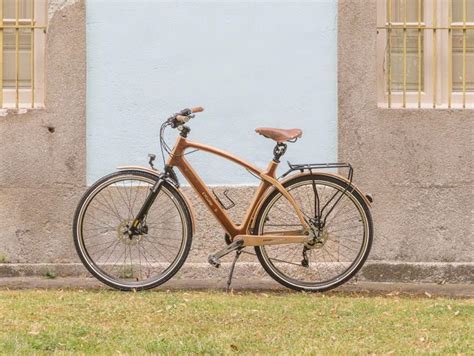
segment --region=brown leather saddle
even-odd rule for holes
[[[291,129],[266,128],[257,128],[255,131],[264,137],[272,139],[277,142],[280,143],[287,141],[295,141],[302,136],[302,130],[297,128]]]

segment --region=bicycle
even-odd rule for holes
[[[372,197],[364,194],[352,183],[353,169],[349,164],[341,163],[313,164],[289,164],[289,169],[278,179],[275,174],[281,158],[287,150],[287,142],[294,142],[303,136],[300,129],[257,128],[256,132],[276,142],[272,159],[264,171],[226,152],[210,146],[187,140],[191,129],[185,124],[204,108],[183,109],[171,116],[161,125],[160,138],[161,153],[165,164],[162,173],[154,167],[155,155],[149,154],[149,167],[122,166],[115,172],[100,179],[89,188],[81,199],[74,215],[73,232],[76,250],[87,270],[100,281],[118,290],[141,290],[153,288],[166,282],[182,267],[190,250],[195,224],[192,206],[181,190],[174,168],[178,168],[194,190],[224,229],[226,246],[221,250],[209,256],[208,261],[213,267],[219,267],[222,257],[232,252],[236,253],[231,267],[227,284],[229,289],[236,261],[245,248],[253,247],[260,263],[269,275],[284,286],[297,290],[312,291],[326,291],[346,282],[359,271],[369,254],[373,238],[373,225],[370,209]],[[212,193],[184,156],[197,150],[207,152],[236,163],[261,180],[241,224],[236,224],[225,211],[231,207],[225,205],[217,195]],[[164,140],[164,133],[167,128],[180,130],[172,149]],[[318,171],[323,168],[349,169],[347,177],[337,174]]]

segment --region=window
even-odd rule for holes
[[[0,62],[1,66],[0,75],[0,104],[2,108],[34,108],[43,106],[44,98],[44,55],[46,24],[46,8],[47,0],[0,0],[0,49]]]
[[[391,108],[474,108],[474,0],[378,0],[377,7],[377,78],[379,106]]]

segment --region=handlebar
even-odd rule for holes
[[[175,127],[179,126],[187,122],[192,118],[195,116],[190,114],[196,113],[203,112],[204,108],[199,106],[195,107],[181,110],[180,112],[173,117],[172,118],[172,126]]]
[[[183,124],[189,121],[192,117],[190,116],[177,115],[175,118],[176,121]]]
[[[199,106],[197,107],[195,107],[190,109],[192,113],[194,113],[203,112],[204,110],[204,108]]]
[[[196,113],[204,111],[204,108],[200,107],[194,107],[189,109],[189,108],[181,110],[178,114],[179,115],[183,116],[187,116],[193,113]]]

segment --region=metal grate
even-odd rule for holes
[[[378,55],[384,57],[379,63],[382,74],[379,79],[379,105],[390,108],[425,107],[440,108],[447,107],[474,108],[474,80],[468,80],[468,76],[474,77],[474,66],[467,62],[474,54],[474,45],[469,44],[474,38],[474,0],[424,0],[378,0]],[[456,81],[453,81],[453,58],[455,58],[457,71]],[[455,1],[456,18],[453,22],[453,1]],[[459,44],[453,53],[453,37]],[[399,70],[395,76],[394,68]],[[406,64],[410,60],[410,67]]]
[[[41,73],[37,72],[37,65],[44,63],[44,40],[46,32],[47,0],[0,0],[0,107],[5,108],[17,108],[24,107],[33,108],[38,105],[37,90],[39,80],[41,90],[44,86],[42,76],[44,68],[38,68]]]

